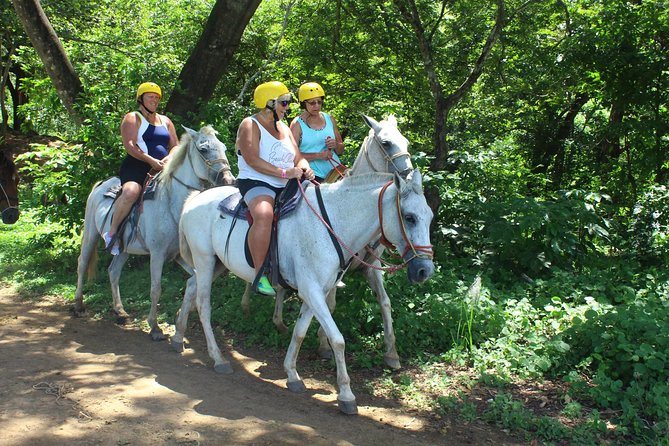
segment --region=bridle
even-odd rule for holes
[[[205,158],[196,146],[196,151],[198,155],[207,168],[207,171],[212,170],[216,172],[216,175],[214,184],[217,183],[219,178],[221,174],[225,175],[225,171],[231,174],[231,169],[228,161],[226,158],[210,159]],[[198,188],[188,185],[173,175],[173,178],[179,183],[191,190],[197,190],[201,191],[204,189],[202,187]],[[191,152],[190,147],[187,153],[188,161],[193,165],[193,161],[191,157]],[[220,163],[222,165],[221,169],[216,170],[213,166]],[[191,141],[192,144],[196,145],[196,141]]]
[[[398,189],[396,197],[396,208],[400,225],[403,240],[407,243],[404,252],[400,254],[405,264],[416,258],[427,259],[433,259],[433,252],[432,245],[414,245],[407,235],[406,228],[401,212],[400,192]],[[392,182],[392,181],[384,185],[379,195],[378,204],[378,210],[380,222],[381,234],[380,242],[385,246],[389,248],[395,248],[395,246],[386,238],[383,227],[383,197],[386,191]],[[406,258],[409,253],[412,257]]]
[[[373,138],[378,146],[386,162],[384,168],[380,169],[373,165],[372,161],[369,155],[369,136],[367,136],[363,142],[364,154],[368,163],[374,172],[379,172],[398,173],[402,178],[406,179],[409,173],[414,170],[411,161],[409,152],[403,152],[399,150],[395,153],[391,155],[385,149],[385,145],[374,131]],[[407,159],[409,167],[401,171],[396,163],[396,159],[403,157]]]
[[[324,225],[335,240],[354,258],[358,260],[358,262],[367,267],[379,270],[393,272],[404,267],[408,263],[415,258],[429,259],[433,259],[433,252],[432,245],[414,245],[408,236],[402,217],[401,212],[400,192],[398,188],[395,202],[403,240],[405,241],[407,246],[402,254],[403,263],[399,265],[390,265],[386,267],[381,267],[365,262],[363,258],[344,243],[331,226],[307,199],[306,194],[301,182],[297,181],[304,200],[315,215]],[[378,198],[378,210],[381,233],[381,243],[390,248],[396,248],[385,236],[383,226],[383,198],[386,191],[393,182],[392,180],[383,186]],[[413,254],[407,260],[406,258],[408,253]],[[383,260],[376,258],[380,261]]]

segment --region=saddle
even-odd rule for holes
[[[132,206],[130,211],[126,217],[119,225],[118,229],[109,246],[113,246],[116,241],[118,241],[120,250],[124,251],[124,239],[123,234],[129,225],[130,235],[127,240],[131,241],[135,238],[140,235],[137,229],[140,216],[143,210],[143,205],[144,201],[154,199],[157,188],[159,173],[155,174],[151,170],[147,175],[140,197]],[[109,188],[103,195],[116,201],[122,192],[122,185],[118,184]],[[112,206],[105,218],[104,225],[111,212]]]
[[[298,184],[296,179],[291,179],[276,200],[274,206],[274,218],[272,224],[270,243],[268,254],[265,258],[265,262],[260,269],[260,272],[254,281],[253,286],[257,288],[257,283],[262,275],[266,273],[272,285],[279,285],[284,288],[289,289],[293,289],[285,281],[280,273],[278,253],[278,238],[277,225],[279,220],[293,212],[302,198],[302,195],[298,191]],[[252,217],[245,202],[243,201],[241,193],[236,192],[227,197],[218,204],[218,209],[222,217],[226,215],[231,216],[235,219],[245,219],[249,225],[249,229],[253,222]],[[248,229],[245,238],[245,257],[249,266],[254,267],[248,244]],[[305,180],[304,187],[306,188],[311,183]]]

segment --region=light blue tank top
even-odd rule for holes
[[[299,117],[297,118],[302,132],[302,136],[299,145],[300,151],[304,153],[316,153],[327,150],[325,142],[328,137],[335,138],[334,131],[334,127],[329,113],[322,112],[325,120],[325,125],[322,129],[316,130],[311,128]],[[333,161],[320,159],[309,161],[310,165],[316,176],[325,179],[330,172],[334,168],[332,164],[339,165],[340,160],[337,154],[333,151]]]

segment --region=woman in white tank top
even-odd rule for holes
[[[275,198],[290,179],[304,177],[308,179],[314,179],[314,173],[308,162],[300,153],[290,129],[281,119],[285,116],[291,97],[288,89],[282,82],[272,81],[259,85],[254,92],[254,103],[259,110],[255,115],[245,118],[239,126],[236,143],[239,171],[237,178],[237,184],[253,218],[253,223],[249,231],[249,247],[257,276],[263,264],[269,247]],[[267,295],[276,295],[266,276],[262,275],[258,283],[258,292]]]

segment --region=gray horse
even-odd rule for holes
[[[363,115],[364,122],[370,127],[369,133],[363,142],[357,157],[347,174],[351,176],[375,172],[398,173],[405,178],[413,169],[408,148],[408,141],[399,131],[396,118],[392,115],[379,122],[368,116]],[[366,278],[378,301],[383,321],[385,350],[384,359],[387,366],[394,369],[400,369],[400,362],[396,347],[396,339],[394,333],[390,298],[385,290],[382,269],[379,259],[385,248],[379,243],[373,243],[371,255],[366,249],[359,254],[364,263],[356,259],[347,271],[360,271]],[[288,329],[283,320],[283,306],[286,290],[279,288],[277,292],[273,322],[282,333],[287,333]],[[318,334],[320,343],[318,351],[320,356],[327,358],[333,357],[324,329],[320,328]],[[248,283],[241,303],[244,310],[248,315],[250,306],[250,297],[253,291]],[[337,288],[333,287],[327,295],[327,302],[331,312],[335,309]]]
[[[320,186],[322,200],[338,242],[345,250],[345,261],[380,236],[399,252],[406,264],[409,280],[415,284],[426,280],[434,273],[429,228],[433,215],[424,197],[420,172],[415,171],[405,180],[397,174],[373,174],[349,176],[339,182]],[[327,227],[322,223],[317,211],[316,187],[308,187],[293,213],[278,221],[278,254],[281,275],[292,288],[296,289],[303,303],[284,362],[288,388],[296,393],[306,389],[295,367],[300,347],[312,319],[316,317],[332,346],[337,367],[338,401],[340,410],[348,415],[357,413],[356,399],[351,389],[344,356],[344,339],[333,318],[325,298],[335,286],[341,266]],[[194,268],[196,277],[196,302],[210,357],[214,360],[214,369],[220,373],[232,373],[230,362],[221,355],[210,322],[211,308],[210,298],[212,281],[219,274],[229,271],[248,282],[252,282],[256,271],[245,261],[244,248],[248,225],[246,221],[221,216],[216,204],[238,190],[231,187],[220,187],[205,191],[187,200],[179,225],[180,252],[184,261]],[[188,285],[176,324],[176,331],[172,339],[172,347],[182,352],[184,335],[195,289]]]
[[[157,323],[157,308],[161,292],[161,279],[164,262],[175,258],[192,276],[192,270],[178,258],[178,222],[186,198],[195,191],[201,191],[210,186],[232,185],[234,181],[225,152],[226,147],[216,136],[216,132],[209,126],[205,126],[199,132],[186,128],[178,146],[173,149],[171,158],[158,178],[158,183],[154,198],[143,202],[136,229],[132,237],[127,230],[123,242],[125,249],[113,259],[108,269],[111,286],[114,310],[121,323],[128,317],[121,301],[119,283],[122,268],[130,254],[150,255],[151,287],[151,307],[148,319],[152,340],[161,340],[166,338]],[[114,177],[94,186],[87,200],[80,255],[78,261],[78,276],[74,308],[75,316],[85,312],[83,301],[83,288],[85,274],[94,272],[97,261],[97,246],[100,235],[107,231],[111,222],[111,211],[113,200],[105,195],[113,186],[120,186],[120,178]]]

